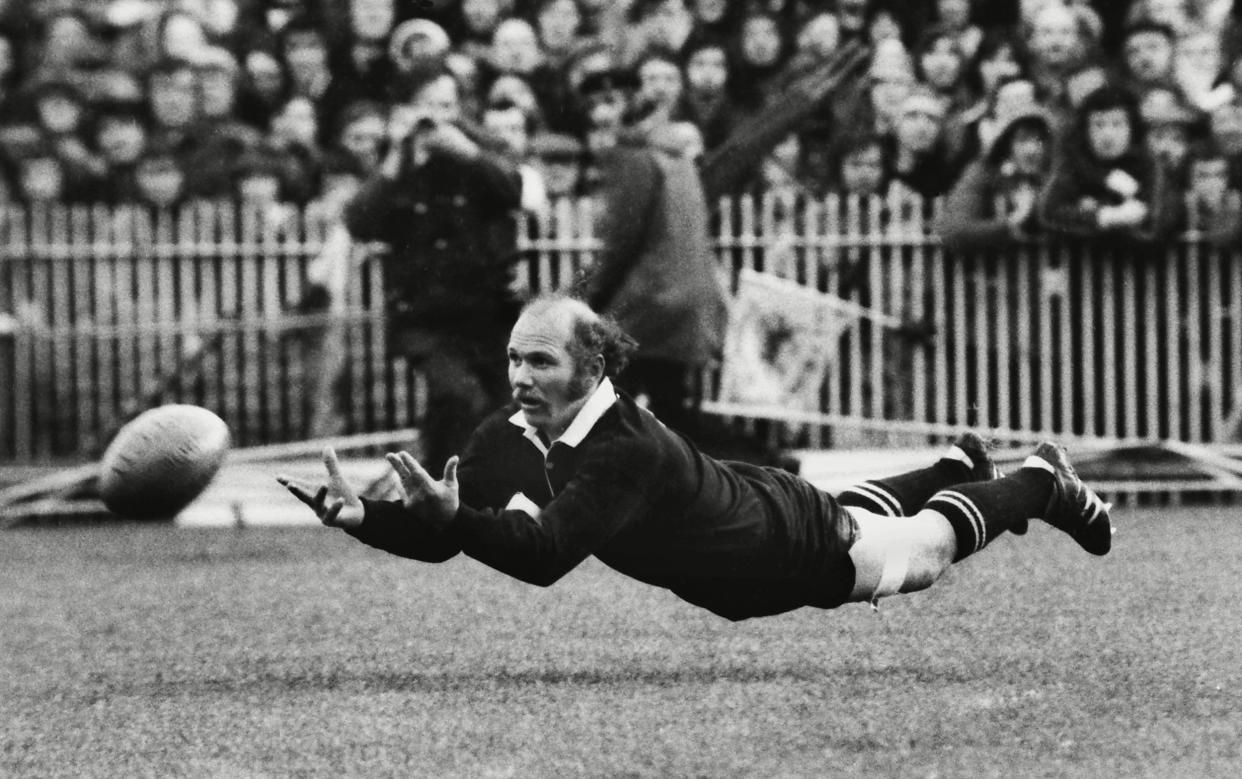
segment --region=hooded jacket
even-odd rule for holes
[[[1176,217],[1175,202],[1167,174],[1151,159],[1144,149],[1141,120],[1136,103],[1129,94],[1115,87],[1105,86],[1088,95],[1078,110],[1076,119],[1061,147],[1061,155],[1042,200],[1041,220],[1049,232],[1082,237],[1126,237],[1146,241],[1157,240],[1167,233]],[[1091,151],[1088,133],[1088,122],[1092,113],[1124,108],[1129,118],[1131,130],[1130,148],[1116,159],[1102,160]],[[1148,216],[1137,227],[1102,227],[1099,222],[1100,208],[1119,205],[1134,198],[1148,207]]]
[[[1047,169],[1034,176],[1020,174],[1009,161],[1013,136],[1020,125],[1031,124],[1042,127],[1047,139],[1047,154],[1050,160],[1053,153],[1052,120],[1043,109],[1034,108],[1011,116],[1007,119],[986,151],[968,166],[947,198],[937,230],[948,248],[966,251],[998,247],[1033,233],[1036,226],[1035,214],[1020,226],[1021,232],[1016,234],[1009,221],[1023,190],[1041,192],[1048,179]]]

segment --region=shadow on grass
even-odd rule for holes
[[[756,667],[752,664],[714,664],[686,667],[512,668],[394,672],[388,671],[331,670],[326,672],[244,673],[218,678],[158,679],[112,688],[110,693],[157,697],[243,693],[388,692],[432,693],[490,689],[514,689],[548,687],[649,687],[660,688],[722,684],[817,684],[926,683],[927,668],[898,666],[841,668],[808,663],[789,667]],[[963,683],[971,680],[941,673],[936,680],[942,683]]]

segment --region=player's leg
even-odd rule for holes
[[[986,481],[997,478],[999,474],[988,453],[986,443],[974,432],[964,432],[936,463],[925,468],[883,479],[867,481],[844,490],[836,499],[843,505],[861,508],[879,515],[894,517],[912,517],[931,496],[942,489],[965,482]]]
[[[911,592],[929,587],[950,565],[976,553],[1006,530],[1024,529],[1029,518],[1039,517],[1069,534],[1087,551],[1101,556],[1110,550],[1112,529],[1107,506],[1077,477],[1062,448],[1045,442],[1016,472],[998,480],[962,484],[936,493],[914,517],[883,517],[855,507],[850,509],[858,524],[859,536],[849,553],[857,574],[851,600],[864,602],[900,592]]]

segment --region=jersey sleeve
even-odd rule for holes
[[[552,584],[606,544],[617,533],[643,519],[650,509],[653,493],[658,484],[658,457],[638,440],[621,442],[612,441],[585,451],[576,471],[560,493],[538,513],[517,507],[502,509],[478,509],[462,503],[450,526],[464,553],[495,569],[523,581],[542,586]]]

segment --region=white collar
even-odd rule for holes
[[[578,446],[599,420],[612,406],[618,398],[616,391],[609,378],[605,377],[589,397],[565,431],[554,443],[558,442],[570,447]],[[523,435],[534,444],[546,456],[550,449],[543,442],[535,428],[529,425],[523,411],[519,409],[508,419],[511,423],[523,429]]]

